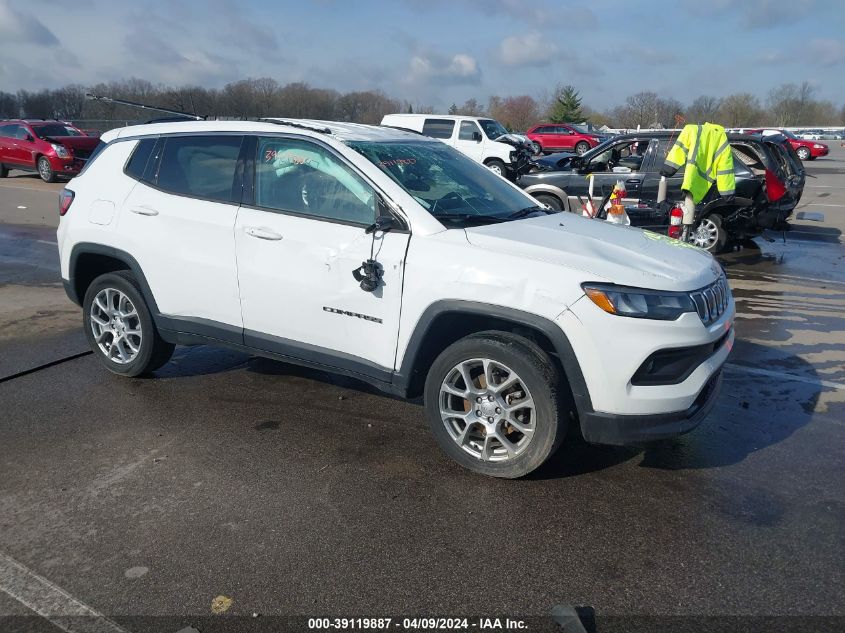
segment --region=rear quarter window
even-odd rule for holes
[[[455,125],[455,121],[446,119],[426,119],[423,126],[422,134],[435,138],[444,139],[448,139],[452,137]]]
[[[125,174],[136,180],[142,180],[146,167],[155,146],[156,138],[145,138],[138,142],[124,169]]]

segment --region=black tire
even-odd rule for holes
[[[470,335],[456,342],[444,350],[433,363],[427,375],[424,394],[426,414],[431,430],[443,450],[464,468],[486,475],[503,478],[517,478],[527,475],[543,464],[558,449],[566,434],[567,421],[561,414],[560,397],[562,386],[560,372],[549,356],[536,344],[523,337],[504,332],[488,331]],[[458,364],[473,359],[488,359],[504,365],[516,373],[533,400],[536,416],[531,419],[534,430],[530,440],[520,452],[504,461],[487,461],[466,451],[453,439],[440,415],[441,386]],[[465,399],[464,410],[478,406]]]
[[[805,147],[799,147],[796,151],[796,153],[801,160],[804,161],[811,160],[812,158],[811,153],[809,149]]]
[[[722,253],[725,249],[728,242],[728,235],[723,226],[723,218],[719,215],[715,213],[702,218],[693,230],[693,232],[697,231],[701,224],[709,222],[716,232],[715,239],[710,242],[705,246],[700,247],[714,255]]]
[[[504,162],[498,159],[491,159],[485,162],[485,164],[487,167],[496,173],[505,178],[507,177],[507,173],[506,168]]]
[[[575,148],[576,154],[581,155],[590,150],[590,146],[587,142],[581,141],[576,144]]]
[[[536,141],[531,144],[533,155],[537,156],[543,154],[543,149],[541,145],[537,142]]]
[[[133,377],[150,373],[165,364],[172,356],[175,346],[166,342],[160,337],[136,279],[129,271],[118,271],[98,276],[90,285],[85,293],[83,304],[83,327],[88,341],[99,360],[111,372],[125,376]],[[137,313],[141,339],[137,354],[130,362],[120,364],[109,358],[96,342],[90,317],[94,300],[98,293],[107,288],[115,289],[126,295],[133,305]]]
[[[553,209],[557,211],[563,211],[563,204],[559,198],[551,194],[531,194],[537,201],[548,206]]]
[[[0,164],[0,178],[4,178],[7,177],[9,169],[4,165]]]
[[[42,156],[37,159],[36,165],[38,173],[42,180],[48,183],[53,183],[57,181],[57,176],[50,165],[49,160],[44,156]]]

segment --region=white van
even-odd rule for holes
[[[517,135],[510,134],[499,122],[490,118],[465,116],[415,114],[391,114],[383,117],[381,125],[418,132],[445,142],[504,177],[515,168],[518,150],[523,140]]]

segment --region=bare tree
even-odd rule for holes
[[[0,91],[0,118],[15,118],[20,115],[19,108],[20,108],[17,96],[14,94]]]
[[[761,108],[758,100],[754,95],[747,93],[739,93],[727,97],[723,99],[718,115],[719,121],[727,127],[748,127],[759,123],[764,114]]]
[[[470,98],[458,109],[457,113],[464,116],[484,116],[484,108],[479,104],[475,98]]]
[[[490,115],[511,130],[524,131],[533,124],[537,122],[540,116],[539,106],[532,96],[525,95],[504,98],[497,101],[495,109],[490,109]]]
[[[714,121],[718,114],[721,104],[721,100],[717,97],[706,95],[701,95],[694,100],[686,109],[686,114],[685,118],[688,123],[702,123]]]
[[[81,117],[85,100],[85,92],[83,87],[79,85],[68,85],[52,91],[53,111],[53,116],[62,119],[77,119]]]
[[[660,101],[659,97],[655,92],[646,91],[629,96],[626,100],[625,105],[616,108],[614,114],[624,128],[649,127],[655,126],[659,124],[658,117],[658,108]]]
[[[31,92],[24,90],[19,90],[17,96],[18,101],[24,117],[35,118],[53,118],[54,112],[53,94],[48,90],[44,90],[37,92]]]

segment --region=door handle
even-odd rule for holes
[[[630,179],[626,181],[625,182],[626,185],[630,184],[631,185],[638,186],[642,184],[642,181],[639,179]]]
[[[131,207],[130,210],[131,212],[139,215],[148,216],[156,216],[160,213],[155,209],[144,206],[138,207]]]
[[[249,236],[255,237],[261,239],[273,241],[277,241],[282,239],[282,235],[272,230],[261,227],[253,227],[245,227],[244,230]]]

